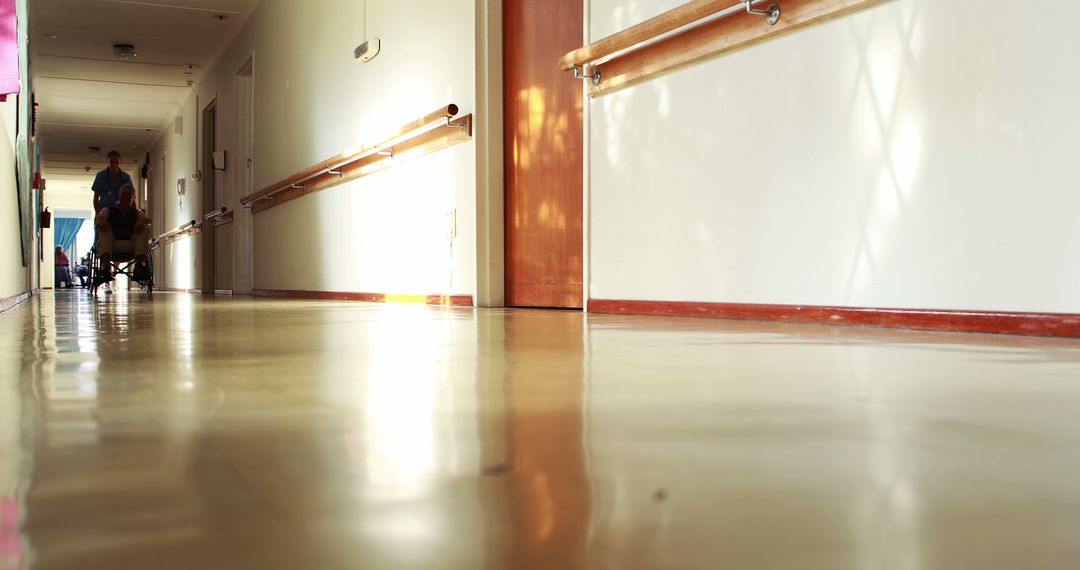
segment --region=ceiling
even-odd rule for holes
[[[260,0],[33,0],[30,11],[30,63],[37,103],[37,131],[43,154],[44,174],[50,189],[87,189],[95,172],[105,167],[105,154],[112,149],[121,151],[127,168],[153,144],[179,113],[180,105],[192,94],[188,81],[197,81],[219,51],[227,45]],[[113,44],[133,44],[137,55],[126,61],[114,57]]]

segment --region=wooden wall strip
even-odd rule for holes
[[[201,227],[197,226],[193,226],[181,232],[177,233],[173,233],[169,235],[157,238],[158,244],[170,244],[188,237],[192,235],[201,233]]]
[[[774,321],[817,324],[865,326],[961,332],[989,333],[1057,337],[1080,338],[1080,314],[968,311],[784,305],[615,300],[589,300],[588,311],[594,313],[679,316],[761,321]]]
[[[589,84],[589,96],[597,96],[624,88],[649,78],[678,69],[710,57],[748,46],[805,27],[883,3],[888,0],[776,0],[782,9],[782,17],[776,25],[770,26],[764,17],[741,14],[710,22],[618,56],[595,67],[601,74],[601,82],[597,85]]]
[[[289,177],[241,199],[241,202],[245,202],[252,198],[310,177],[330,168],[354,160],[384,143],[380,143],[374,147],[367,147],[351,153],[343,153],[327,159],[295,173]],[[402,126],[395,132],[384,139],[384,141],[391,141],[407,133],[431,124],[441,119],[446,119],[454,116],[459,112],[458,105],[450,104],[435,110],[421,118]]]
[[[340,300],[359,301],[379,303],[419,303],[432,305],[473,307],[473,299],[472,295],[407,295],[376,293],[319,291],[283,290],[270,290],[260,289],[252,291],[252,295],[259,297],[328,300]]]
[[[430,127],[439,122],[447,122],[458,113],[459,109],[456,104],[449,104],[435,110],[421,118],[402,126],[393,134],[385,138],[381,142],[355,151],[342,153],[310,166],[258,191],[240,198],[240,204],[246,205],[258,200],[265,195],[272,194],[282,188],[295,184],[304,183],[312,177],[320,174],[331,169],[335,169],[368,156],[378,150],[398,145],[401,140],[409,138],[409,134],[426,127]]]
[[[735,4],[735,0],[695,0],[685,4],[566,54],[560,60],[560,68],[566,70],[575,65],[581,65],[593,62],[607,56],[647,41],[712,15]]]
[[[199,227],[196,220],[192,220],[163,234],[158,236],[150,241],[155,241],[163,243],[169,243],[186,236],[191,233],[197,233]]]
[[[394,156],[374,154],[359,159],[339,168],[340,175],[327,172],[304,181],[301,188],[291,188],[278,192],[268,199],[259,200],[252,203],[252,213],[257,213],[288,201],[362,177],[403,162],[409,159],[429,154],[471,139],[472,135],[472,114],[453,120],[454,127],[441,126],[425,132],[415,137],[402,142],[393,147]]]

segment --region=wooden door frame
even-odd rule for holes
[[[588,95],[588,85],[587,81],[581,81],[581,87],[583,100],[582,111],[582,124],[583,128],[582,141],[582,252],[582,311],[588,314],[588,303],[590,296],[590,271],[591,235],[590,212],[591,199],[590,172],[591,144],[590,130],[591,106],[591,99]],[[583,30],[582,31],[583,45],[587,45],[592,42],[590,31],[590,19],[589,0],[582,0],[583,14],[582,19]]]
[[[254,278],[253,255],[254,251],[253,228],[254,223],[252,209],[240,207],[239,198],[253,191],[254,181],[253,161],[254,157],[254,140],[256,95],[255,72],[255,55],[252,51],[249,56],[238,68],[233,76],[234,104],[233,128],[235,129],[236,143],[233,173],[234,190],[229,199],[229,203],[234,212],[233,235],[233,256],[232,287],[235,294],[249,294],[253,291]],[[246,111],[250,119],[245,123],[241,116]]]
[[[201,186],[201,211],[196,212],[198,220],[202,221],[202,216],[216,207],[216,182],[212,154],[216,148],[217,120],[217,102],[216,97],[201,109],[199,118],[202,122],[202,140],[200,141],[202,169]],[[215,294],[215,240],[214,223],[203,223],[200,234],[201,290],[203,294]]]
[[[505,307],[505,220],[504,182],[503,33],[502,0],[476,0],[476,115],[488,119],[475,122],[474,129],[476,152],[476,272],[474,299],[478,307]],[[583,81],[583,130],[582,215],[583,307],[587,313],[590,283],[590,248],[591,238],[590,217],[591,193],[589,169],[591,148],[589,129],[591,106]],[[588,0],[583,0],[583,43],[591,42]]]
[[[503,49],[502,0],[476,0],[476,116],[488,118],[476,122],[474,126],[476,177],[476,273],[474,299],[477,307],[503,307],[505,303],[505,235],[504,168]]]
[[[168,208],[166,202],[171,197],[169,193],[170,187],[168,179],[168,151],[163,151],[160,155],[159,159],[161,166],[161,190],[155,193],[155,202],[151,216],[155,219],[160,219],[161,233],[167,231],[166,217]],[[160,272],[160,280],[158,275],[154,276],[156,289],[166,289],[168,274],[167,270],[169,258],[168,252],[169,244],[161,243],[157,249],[161,252],[160,262],[154,264],[155,271]]]

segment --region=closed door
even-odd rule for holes
[[[160,190],[154,193],[154,202],[152,210],[154,214],[153,220],[159,221],[159,235],[170,230],[171,226],[167,224],[165,216],[166,208],[165,202],[175,193],[175,185],[171,189],[168,181],[169,176],[167,168],[167,154],[162,154],[160,159],[161,185]],[[153,265],[155,274],[154,279],[155,288],[162,289],[168,288],[167,275],[167,268],[169,261],[169,251],[172,247],[168,245],[162,245],[155,250],[160,253],[154,259]]]
[[[504,59],[505,189],[505,248],[506,302],[507,306],[581,308],[583,304],[583,194],[582,189],[583,131],[582,127],[583,97],[580,81],[559,69],[558,61],[562,55],[581,46],[583,38],[583,0],[505,0],[503,9]]]
[[[216,137],[216,100],[203,109],[202,172],[201,184],[202,188],[202,207],[199,218],[217,208],[215,171],[212,163]],[[201,289],[203,294],[214,294],[216,289],[215,282],[215,255],[216,251],[214,221],[203,223],[201,231]]]
[[[249,294],[253,288],[253,219],[250,209],[238,207],[238,199],[253,192],[254,106],[254,62],[253,58],[246,61],[236,74],[235,79],[237,112],[236,117],[238,159],[235,163],[236,188],[230,203],[234,209],[234,220],[232,229],[233,265],[232,289],[239,294]]]

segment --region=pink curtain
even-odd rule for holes
[[[19,55],[18,28],[16,6],[16,0],[0,0],[0,99],[5,99],[7,94],[14,94],[20,92]]]

